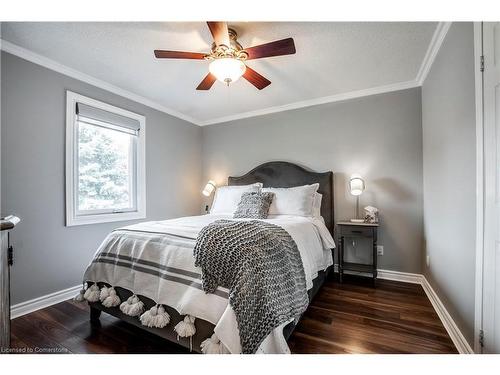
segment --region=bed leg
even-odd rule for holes
[[[90,322],[93,323],[98,323],[100,322],[99,319],[102,311],[98,309],[91,306],[90,309]]]

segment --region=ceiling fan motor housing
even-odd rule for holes
[[[205,57],[209,60],[221,58],[233,58],[244,61],[248,58],[248,54],[237,40],[237,34],[235,30],[229,27],[228,30],[230,45],[228,46],[222,44],[217,46],[215,42],[212,43],[211,49],[211,53]]]

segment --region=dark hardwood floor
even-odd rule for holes
[[[458,353],[425,293],[420,285],[378,279],[376,289],[366,279],[346,276],[346,283],[328,282],[321,289],[296,328],[289,342],[292,352],[297,353],[425,353],[431,354],[446,353]]]
[[[289,341],[290,347],[293,353],[456,353],[456,349],[420,285],[411,284],[382,280],[378,280],[376,289],[362,279],[349,277],[343,285],[331,279],[326,283],[311,304]],[[185,349],[125,323],[107,314],[101,314],[101,327],[92,327],[89,321],[89,310],[87,304],[67,301],[12,320],[12,347],[19,352],[48,353],[188,353]]]

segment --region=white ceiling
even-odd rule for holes
[[[194,90],[208,72],[208,62],[191,60],[156,60],[153,54],[154,48],[208,53],[212,39],[206,24],[201,22],[184,23],[13,23],[2,23],[2,39],[138,95],[194,119],[198,124],[216,122],[220,118],[253,111],[388,85],[415,80],[438,23],[429,22],[382,23],[292,22],[281,23],[245,22],[228,23],[238,32],[240,44],[247,47],[288,37],[294,37],[297,54],[250,61],[248,65],[273,82],[261,92],[242,78],[227,88],[217,81],[209,92]]]

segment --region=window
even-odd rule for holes
[[[140,115],[67,91],[66,166],[66,226],[127,220],[145,218],[145,149],[145,118]]]

